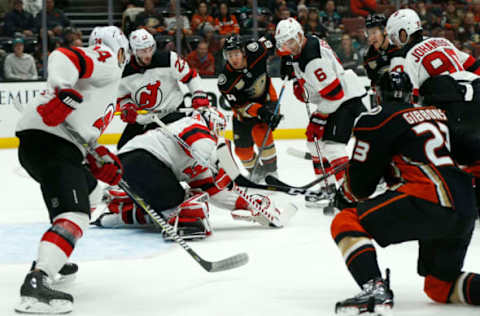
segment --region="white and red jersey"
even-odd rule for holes
[[[308,102],[317,105],[318,111],[327,114],[335,112],[344,102],[353,98],[366,95],[366,90],[359,78],[353,71],[344,69],[335,53],[331,48],[326,41],[322,40],[315,36],[310,36],[306,36],[307,41],[302,50],[301,54],[293,58],[293,65],[296,78],[303,84]]]
[[[390,71],[405,71],[409,76],[413,85],[413,92],[415,96],[419,96],[419,90],[422,85],[428,78],[440,75],[450,74],[454,79],[470,81],[475,80],[480,74],[480,62],[476,61],[474,57],[457,49],[448,39],[433,37],[431,38],[425,38],[418,42],[409,44],[404,47],[400,57],[393,58],[390,67]]]
[[[184,94],[180,87],[180,82],[187,85],[189,89],[192,93],[198,90],[203,90],[201,86],[201,80],[196,71],[181,57],[174,52],[156,52],[152,57],[151,64],[145,67],[139,66],[134,57],[124,70],[118,94],[118,101],[120,107],[129,102],[135,104],[141,109],[157,112],[162,116],[174,111],[183,101]]]
[[[123,70],[118,63],[117,56],[107,46],[99,45],[86,48],[77,47],[67,48],[58,48],[49,55],[48,62],[48,77],[46,91],[34,99],[25,106],[22,116],[16,126],[16,132],[31,129],[41,130],[68,140],[75,144],[84,152],[83,148],[63,131],[61,125],[52,127],[46,125],[37,111],[38,106],[47,103],[56,96],[54,91],[62,89],[74,89],[83,96],[83,102],[77,105],[73,112],[66,118],[67,122],[89,142],[96,140],[104,131],[113,118],[115,109],[116,95]]]

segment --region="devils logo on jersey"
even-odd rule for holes
[[[163,98],[163,94],[160,88],[161,83],[158,79],[155,83],[151,83],[141,87],[136,91],[135,96],[135,101],[139,108],[140,109],[144,109],[153,110],[161,104]]]

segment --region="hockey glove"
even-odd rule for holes
[[[210,102],[208,98],[208,95],[203,91],[198,90],[194,92],[192,96],[192,107],[195,109],[197,109],[201,107],[206,107],[210,106]]]
[[[65,121],[66,117],[74,110],[76,105],[83,102],[83,96],[74,89],[63,89],[56,92],[56,97],[49,101],[48,103],[37,106],[37,111],[40,115],[44,123],[49,126],[56,126]]]
[[[129,102],[122,106],[120,110],[121,112],[121,120],[129,124],[131,124],[136,123],[137,117],[138,116],[137,112],[137,108],[136,104]]]
[[[357,203],[353,201],[349,198],[346,196],[342,185],[336,192],[334,199],[334,206],[341,211],[344,209],[348,208],[352,208],[356,207]]]
[[[316,140],[320,140],[323,138],[325,127],[327,123],[328,114],[323,114],[319,112],[315,112],[311,115],[309,123],[306,130],[307,142],[313,142],[316,138]]]
[[[283,115],[279,114],[275,114],[269,107],[263,106],[258,109],[258,115],[259,119],[267,124],[272,130],[272,131],[275,130],[278,125],[283,117]]]
[[[293,84],[293,90],[294,94],[298,100],[302,102],[306,102],[305,99],[304,84],[305,80],[303,79],[298,79],[300,80],[295,80]]]
[[[293,61],[292,57],[290,56],[283,56],[281,59],[280,74],[282,79],[284,79],[286,76],[289,79],[295,78],[294,70],[292,65]]]
[[[115,185],[119,183],[123,174],[123,168],[119,159],[116,155],[112,153],[104,146],[96,146],[95,151],[99,157],[98,161],[92,154],[87,154],[86,158],[88,162],[91,171],[95,178],[104,182],[111,185]]]

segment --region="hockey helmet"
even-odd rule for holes
[[[239,35],[235,34],[231,35],[226,38],[223,47],[223,56],[226,61],[227,59],[227,52],[229,51],[238,50],[236,49],[243,51],[243,44],[241,39]]]
[[[210,106],[199,109],[201,115],[208,127],[216,136],[220,135],[220,133],[226,129],[227,122],[225,117],[217,108]]]
[[[122,31],[118,27],[114,26],[108,26],[104,27],[95,27],[91,33],[89,39],[89,46],[94,45],[104,45],[108,47],[117,55],[119,50],[123,48],[125,58],[123,63],[119,63],[120,67],[124,67],[128,63],[130,59],[130,53],[129,44],[128,40]]]
[[[384,14],[380,14],[374,13],[376,14],[372,14],[368,15],[365,21],[365,24],[367,29],[375,27],[380,27],[381,29],[385,28],[386,24],[387,24],[387,20]]]
[[[288,18],[280,21],[277,25],[275,32],[275,36],[276,46],[279,52],[285,54],[290,54],[290,51],[289,47],[288,42],[293,39],[298,45],[301,45],[301,41],[304,35],[303,29],[301,25],[298,21],[293,18]]]
[[[405,102],[410,102],[410,98],[412,93],[413,86],[409,77],[407,73],[403,72],[385,72],[379,80],[377,88],[377,94],[380,98],[381,103],[392,101]]]
[[[418,15],[414,10],[410,9],[400,9],[394,13],[390,16],[387,22],[386,29],[387,34],[391,42],[396,45],[401,46],[406,45],[409,41],[412,35],[417,32],[422,30],[422,27],[420,19]],[[402,42],[400,38],[400,34],[402,30],[407,34],[406,40]]]
[[[139,29],[132,32],[129,37],[130,47],[131,45],[133,56],[139,57],[144,54],[146,49],[152,48],[149,54],[153,54],[156,49],[156,41],[150,33],[144,29]]]

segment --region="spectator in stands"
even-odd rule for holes
[[[170,0],[168,8],[168,17],[164,18],[164,21],[166,29],[169,35],[174,35],[176,32],[177,27],[176,14],[175,10],[176,8],[175,0]],[[182,29],[183,34],[187,36],[192,35],[192,30],[191,32],[190,24],[188,18],[184,15],[180,15],[180,24],[178,27]]]
[[[32,15],[24,10],[23,5],[23,0],[13,0],[13,9],[5,15],[5,20],[4,31],[7,36],[13,36],[17,33],[21,33],[25,36],[33,36],[34,26],[34,19]]]
[[[55,7],[55,0],[46,0],[47,22],[47,26],[48,32],[50,36],[60,36],[62,33],[64,28],[70,26],[71,24],[68,18],[64,15],[63,11]],[[42,24],[42,15],[38,13],[35,19],[35,27],[37,32],[39,32]]]
[[[31,55],[24,53],[24,40],[21,38],[15,38],[13,41],[13,52],[6,56],[4,67],[4,74],[6,79],[13,80],[35,80],[38,78],[37,71],[34,58]]]
[[[303,4],[299,4],[297,7],[297,19],[300,24],[304,27],[305,27],[306,22],[307,24],[309,10],[308,10],[307,6]]]
[[[288,7],[284,1],[284,3],[280,5],[274,9],[274,16],[273,23],[276,25],[280,21],[287,18],[291,15],[290,11]]]
[[[361,60],[360,55],[353,49],[352,38],[347,34],[343,34],[341,41],[341,46],[336,52],[338,57],[342,63],[344,69],[350,69],[356,72],[360,70]]]
[[[365,17],[369,15],[375,13],[377,6],[376,0],[350,0],[350,9],[353,15],[356,15]]]
[[[0,21],[2,21],[5,16],[6,13],[10,10],[10,6],[9,1],[0,1]]]
[[[480,28],[478,24],[475,20],[475,17],[473,12],[472,11],[468,11],[465,15],[462,25],[458,28],[457,32],[459,40],[463,42],[472,41],[470,42],[478,43],[480,42],[480,38],[479,31],[480,33]]]
[[[215,75],[215,60],[212,54],[208,50],[208,44],[205,40],[198,43],[197,48],[193,51],[187,56],[187,60],[190,66],[191,67],[197,70],[200,75]]]
[[[237,20],[235,15],[231,14],[227,2],[221,2],[219,8],[219,16],[215,19],[214,23],[215,27],[219,34],[227,36],[233,34],[240,34],[240,28]]]
[[[63,34],[63,46],[67,47],[74,46],[82,46],[82,33],[78,30],[72,27],[68,27],[64,29]],[[73,44],[76,40],[80,40],[80,45],[73,45]]]
[[[214,21],[213,17],[209,14],[208,9],[207,2],[205,1],[200,1],[197,8],[196,12],[193,16],[191,20],[191,27],[192,31],[196,33],[200,33],[203,26],[207,23],[211,25],[214,25]]]
[[[307,22],[304,29],[305,34],[316,35],[321,38],[325,38],[327,34],[327,30],[326,29],[320,22],[318,10],[315,8],[310,8]]]
[[[34,17],[41,11],[42,7],[42,0],[23,0],[24,2],[24,10],[30,13]]]
[[[444,14],[446,17],[446,22],[444,26],[444,27],[448,29],[457,30],[461,23],[463,19],[463,15],[464,15],[461,9],[457,9],[455,5],[455,1],[448,1]]]
[[[135,20],[135,28],[144,28],[148,31],[153,35],[164,32],[165,31],[164,24],[164,19],[161,13],[155,8],[155,4],[154,0],[144,0],[144,11],[137,14]]]
[[[319,15],[321,24],[329,31],[327,32],[333,32],[340,31],[340,27],[342,18],[341,17],[336,10],[335,3],[333,0],[330,0],[326,2],[325,6],[325,10],[321,11]]]

